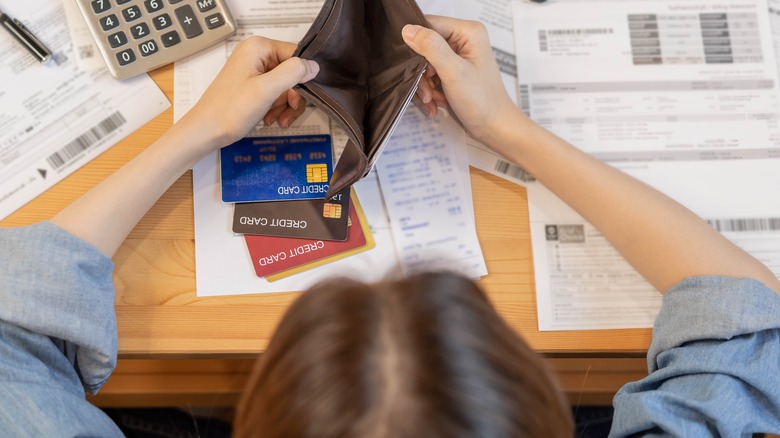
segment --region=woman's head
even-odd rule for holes
[[[238,410],[235,424],[237,436],[294,437],[506,437],[571,435],[572,427],[568,409],[540,358],[506,325],[477,286],[469,280],[449,274],[425,274],[403,280],[370,285],[345,281],[319,286],[303,294],[292,306],[280,324],[266,352],[257,364]]]

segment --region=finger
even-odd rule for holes
[[[305,106],[301,105],[298,109],[289,107],[283,111],[280,115],[278,119],[279,126],[283,128],[287,128],[291,126],[297,118],[301,116],[305,110]]]
[[[298,93],[293,90],[288,90],[287,95],[287,99],[289,106],[296,109],[302,106],[305,110],[305,106],[306,102]]]
[[[287,104],[270,109],[263,118],[264,123],[267,127],[271,125],[278,120],[279,116],[288,108]]]
[[[296,84],[306,82],[314,78],[319,71],[319,67],[316,62],[295,57],[286,60],[270,71],[258,77],[263,94],[267,95],[276,96],[280,95],[285,92]]]
[[[274,51],[277,55],[277,59],[282,62],[292,57],[297,45],[292,43],[276,40],[269,40]]]
[[[426,15],[426,18],[432,29],[439,34],[446,40],[450,40],[463,26],[466,21],[449,17],[434,15]]]
[[[253,36],[246,39],[239,44],[233,52],[242,51],[241,59],[251,60],[255,65],[258,72],[263,73],[271,70],[287,59],[291,57],[297,46],[294,44],[262,37],[258,36]]]
[[[275,108],[281,106],[286,106],[288,103],[287,94],[283,93],[271,104],[271,108]]]
[[[445,94],[443,92],[439,91],[434,91],[433,95],[432,96],[432,101],[436,103],[440,103],[444,105],[445,107],[449,106],[448,101]]]
[[[432,118],[436,116],[438,112],[438,109],[435,103],[433,102],[424,103],[419,97],[420,96],[415,96],[413,100],[416,106],[424,112],[428,117]]]
[[[419,83],[417,91],[417,95],[419,96],[423,103],[427,103],[432,100],[433,90],[428,78],[422,78]]]
[[[414,51],[427,59],[434,67],[439,74],[459,69],[465,61],[454,52],[443,36],[433,30],[416,25],[406,25],[402,31],[402,36],[407,45]]]

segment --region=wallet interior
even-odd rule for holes
[[[296,90],[305,98],[324,111],[345,130],[350,139],[334,170],[327,196],[352,184],[367,174],[413,95],[427,64],[425,60],[406,46],[401,37],[401,30],[406,23],[427,26],[427,21],[414,0],[326,0],[319,15],[296,49],[295,56],[316,61],[321,69],[315,80],[297,86]]]

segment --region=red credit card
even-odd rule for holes
[[[264,277],[358,248],[366,246],[367,240],[353,201],[350,205],[349,214],[350,224],[346,241],[332,241],[266,236],[244,235],[257,277]]]

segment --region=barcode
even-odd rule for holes
[[[508,162],[502,160],[498,160],[494,168],[495,171],[519,180],[525,182],[532,182],[536,181],[535,178],[526,171],[520,167],[512,164]]]
[[[520,108],[529,118],[531,117],[530,96],[530,90],[529,85],[520,84],[519,86],[518,95],[519,93],[518,99]]]
[[[614,33],[614,30],[610,28],[593,28],[591,29],[564,29],[548,30],[547,33],[551,35],[570,35],[593,34],[610,34]]]
[[[81,135],[53,154],[48,157],[47,161],[52,168],[56,170],[69,162],[80,154],[105,137],[116,130],[126,122],[121,113],[117,112],[102,121],[85,133]]]
[[[744,232],[767,231],[780,231],[780,218],[741,218],[739,219],[706,219],[707,224],[708,223],[720,232]]]

